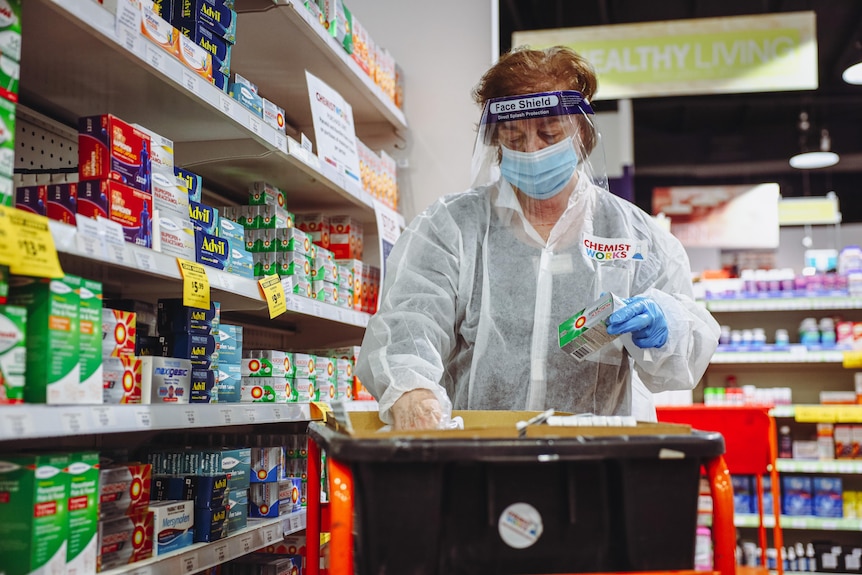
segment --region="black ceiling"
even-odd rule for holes
[[[820,196],[832,190],[838,195],[844,223],[862,222],[862,86],[850,86],[840,76],[847,64],[862,57],[862,2],[855,0],[500,0],[500,26],[501,52],[510,49],[512,31],[803,11],[816,12],[820,87],[816,90],[707,96],[643,98],[633,100],[635,151],[635,202],[649,211],[652,187],[674,185],[735,184],[778,181],[783,197]],[[803,171],[790,168],[787,159],[799,150],[799,112],[807,111],[814,126],[828,128],[833,150],[842,157],[833,168]],[[616,102],[597,101],[597,111],[612,109]]]

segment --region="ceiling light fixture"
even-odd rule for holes
[[[791,167],[798,169],[813,169],[829,167],[837,164],[839,160],[839,155],[831,150],[831,139],[827,129],[821,129],[819,141],[817,146],[809,145],[809,135],[811,126],[807,112],[800,112],[799,124],[800,134],[800,146],[802,152],[791,157],[789,161]]]

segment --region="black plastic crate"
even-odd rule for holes
[[[725,451],[721,434],[694,432],[690,435],[643,435],[514,439],[352,438],[314,422],[309,428],[312,438],[334,459],[350,465],[354,478],[355,566],[360,575],[417,575],[561,573],[611,571],[681,570],[693,568],[700,465]]]

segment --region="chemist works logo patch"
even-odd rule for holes
[[[643,242],[639,242],[629,238],[606,238],[584,234],[582,242],[582,249],[584,253],[589,259],[600,262],[604,261],[625,260],[645,260],[647,256]]]

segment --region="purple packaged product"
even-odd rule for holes
[[[149,194],[151,185],[150,140],[148,135],[115,116],[108,114],[78,118],[79,180],[111,179]]]
[[[47,186],[47,193],[46,214],[48,218],[72,225],[76,225],[77,205],[77,190],[78,184],[66,182],[65,183],[51,184]]]
[[[193,333],[176,333],[161,335],[159,339],[162,346],[162,356],[184,359],[208,361],[216,349],[214,336],[209,334]]]
[[[195,232],[195,253],[197,262],[217,269],[224,270],[228,262],[230,256],[229,243],[226,239],[197,230]]]
[[[733,489],[734,513],[748,514],[754,512],[754,506],[752,494],[752,477],[748,475],[732,475],[731,480]]]
[[[181,499],[194,500],[196,508],[206,508],[210,509],[223,507],[226,502],[225,497],[227,493],[227,487],[228,479],[226,474],[212,476],[198,475],[189,475],[184,478],[184,495]]]
[[[217,70],[212,72],[213,80],[213,84],[224,93],[227,93],[229,84],[229,75],[221,73]]]
[[[213,207],[202,204],[198,201],[190,200],[189,207],[189,218],[195,230],[204,232],[213,235],[218,235],[218,209]]]
[[[813,512],[812,501],[813,497],[812,482],[811,477],[801,476],[784,476],[781,478],[782,484],[782,512],[784,515],[797,516],[810,516]]]
[[[38,215],[45,216],[47,212],[47,186],[44,185],[17,187],[15,197],[15,207]]]
[[[94,218],[98,216],[108,218],[108,209],[107,182],[96,180],[87,180],[78,183],[77,210],[77,214],[81,216]]]

